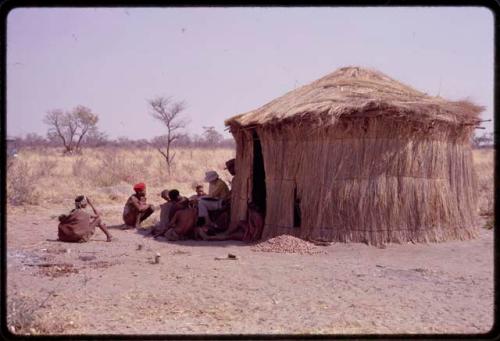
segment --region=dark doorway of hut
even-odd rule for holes
[[[253,149],[254,153],[253,158],[253,179],[252,198],[252,202],[262,211],[265,217],[266,205],[266,192],[265,171],[262,150],[261,143],[258,134],[253,130]]]

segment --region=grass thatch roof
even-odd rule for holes
[[[479,121],[479,114],[485,108],[474,104],[467,100],[455,101],[448,101],[438,96],[434,97],[416,90],[393,79],[377,71],[356,67],[344,67],[324,77],[290,92],[253,111],[235,116],[225,121],[226,125],[234,127],[244,126],[281,124],[291,122],[308,122],[332,125],[340,118],[355,117],[360,116],[364,117],[384,115],[406,120],[426,122],[435,121],[445,122],[456,125],[476,125]]]

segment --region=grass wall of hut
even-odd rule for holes
[[[376,116],[372,118],[356,118],[342,119],[330,126],[318,125],[286,124],[254,127],[260,139],[264,161],[267,204],[263,238],[268,238],[285,233],[308,239],[349,242],[363,242],[376,245],[389,242],[421,242],[471,238],[477,234],[473,222],[476,209],[476,181],[472,163],[470,137],[473,127],[460,127],[428,121],[424,123],[410,120],[401,120],[385,116]],[[253,140],[251,130],[234,129],[233,134],[237,142],[236,175],[233,181],[232,223],[246,218],[248,201],[252,201]],[[294,226],[294,205],[300,201],[300,227]]]

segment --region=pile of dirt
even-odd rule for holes
[[[252,249],[252,251],[261,252],[291,253],[310,254],[327,253],[323,250],[311,243],[296,237],[289,235],[282,235],[267,240],[255,245]]]

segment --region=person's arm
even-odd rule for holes
[[[150,206],[144,203],[146,202],[141,202],[137,197],[133,196],[131,198],[131,202],[134,207],[139,211],[142,212],[146,210],[146,209]]]
[[[112,240],[112,236],[111,235],[107,229],[105,224],[101,222],[97,225],[107,237],[107,242],[109,242]],[[93,211],[96,216],[96,220],[100,218],[100,214],[93,205],[88,197],[87,198],[87,203],[89,204]]]
[[[212,192],[213,193],[209,193],[209,196],[215,198],[220,198],[224,189],[222,183],[218,182]]]
[[[89,197],[86,197],[87,202],[92,209],[93,211],[96,216],[96,217],[100,217],[100,214],[99,213],[95,208],[91,202]]]
[[[179,219],[179,215],[178,212],[175,212],[175,213],[171,219],[170,219],[168,224],[167,226],[167,230],[171,228],[175,228],[176,225]]]

